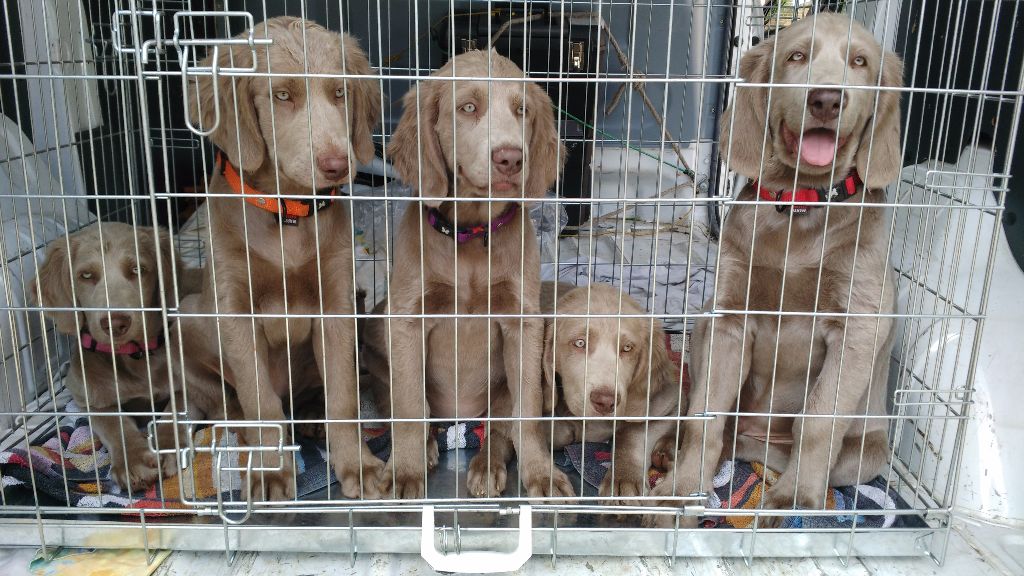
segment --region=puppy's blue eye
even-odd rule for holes
[[[337,88],[335,92],[335,97],[339,99],[345,97],[345,92],[343,88]]]
[[[476,112],[476,108],[475,104],[471,103],[466,103],[468,104],[465,104],[459,109],[463,111],[463,112],[471,114]]]
[[[79,278],[85,280],[89,280],[93,278],[93,274],[90,272],[83,272],[79,274]]]
[[[586,340],[582,338],[581,338],[574,340],[573,344],[575,347],[580,349],[585,348],[586,344]]]
[[[862,56],[858,56],[853,60],[853,64],[858,67],[861,67],[866,65],[866,59]]]
[[[286,91],[282,90],[283,91],[279,91],[275,92],[275,96],[278,100],[282,101],[286,101],[290,100],[290,93]]]
[[[793,62],[802,61],[805,59],[805,53],[798,51],[791,53],[788,59],[790,61],[795,61]]]
[[[633,349],[633,345],[628,343],[622,346],[622,352],[624,353],[628,353],[632,351]]]

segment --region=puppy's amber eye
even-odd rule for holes
[[[634,347],[632,344],[628,343],[623,345],[621,349],[623,353],[628,353],[632,351]]]
[[[463,113],[471,114],[475,113],[477,109],[476,105],[473,103],[465,103],[460,109]]]
[[[335,92],[335,97],[339,99],[344,98],[346,94],[344,89],[342,88],[337,88]]]
[[[573,345],[577,348],[581,349],[585,348],[586,344],[586,340],[582,338],[579,338],[573,341]]]
[[[799,51],[795,51],[789,56],[788,60],[794,62],[803,61],[805,58],[805,54]]]
[[[853,65],[857,67],[862,67],[866,65],[866,59],[862,56],[857,56],[853,61]]]
[[[289,101],[291,97],[288,91],[283,90],[275,92],[275,96],[278,100],[283,101]]]

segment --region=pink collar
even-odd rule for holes
[[[147,354],[151,354],[163,345],[164,341],[163,334],[161,334],[147,342],[144,346],[134,341],[123,344],[114,349],[108,344],[97,341],[90,333],[87,328],[83,328],[80,337],[81,347],[85,350],[101,353],[121,355],[127,355],[134,359],[141,359]]]

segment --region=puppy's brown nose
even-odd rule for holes
[[[110,318],[104,317],[100,320],[101,329],[109,335],[115,337],[123,336],[131,327],[132,321],[129,316],[122,314],[110,314]]]
[[[330,180],[337,180],[346,175],[348,168],[348,160],[347,156],[341,155],[323,155],[317,157],[317,167],[322,172],[323,176]]]
[[[813,89],[808,94],[807,105],[813,117],[819,120],[827,122],[836,119],[839,115],[841,107],[845,107],[845,101],[841,90],[835,89]]]
[[[517,174],[522,170],[522,166],[523,154],[521,148],[509,147],[497,148],[492,153],[492,161],[496,169],[502,174],[509,176]]]
[[[613,392],[606,389],[600,389],[590,392],[590,400],[593,407],[597,413],[604,415],[612,414],[615,408],[616,396]]]

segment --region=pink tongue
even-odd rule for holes
[[[834,160],[835,154],[835,134],[829,131],[820,131],[815,130],[804,133],[802,140],[801,155],[802,161],[814,166],[825,166],[830,164]]]

